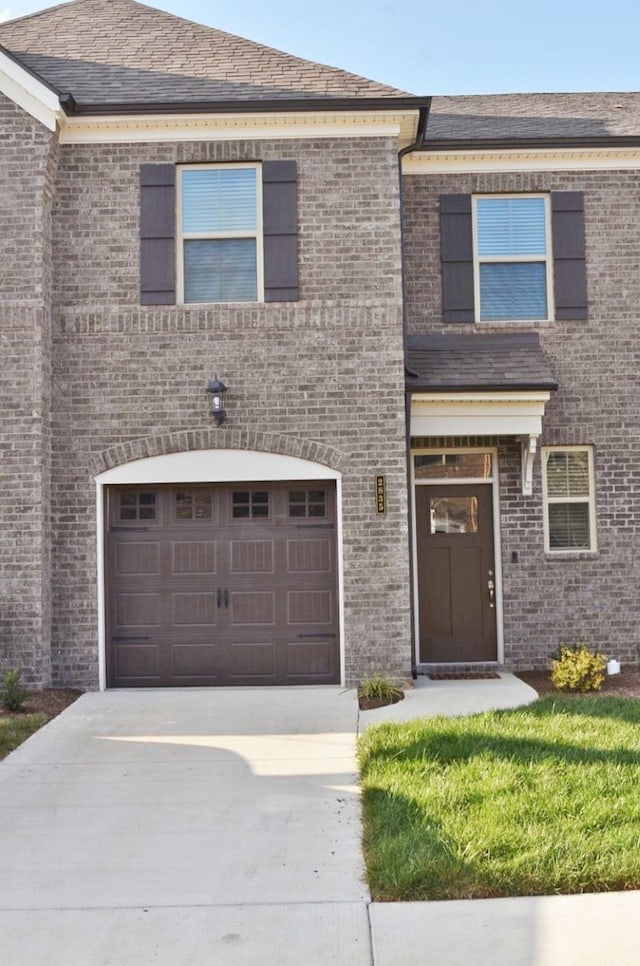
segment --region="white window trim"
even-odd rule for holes
[[[553,294],[553,257],[552,248],[550,195],[543,193],[510,193],[482,194],[472,195],[472,223],[475,319],[477,325],[499,325],[515,323],[539,323],[553,320],[555,313]],[[546,256],[514,255],[478,256],[477,207],[478,200],[505,199],[510,200],[520,198],[543,198],[545,207]],[[547,317],[543,319],[481,319],[480,279],[480,264],[487,263],[544,263],[546,267],[546,289]]]
[[[184,240],[202,239],[256,238],[256,303],[264,302],[264,263],[262,187],[261,164],[256,162],[252,163],[207,163],[178,165],[177,170],[176,216],[177,282],[178,304],[183,305],[214,304],[229,304],[224,302],[206,303],[186,302],[184,283]],[[238,169],[239,167],[256,170],[256,231],[210,232],[182,232],[182,175],[184,171],[203,170]],[[240,304],[256,304],[252,302],[244,302]]]
[[[544,540],[544,547],[545,553],[555,556],[562,555],[576,556],[582,554],[592,554],[597,552],[596,510],[595,501],[595,480],[593,447],[589,445],[582,445],[574,446],[544,446],[541,450]],[[547,483],[547,467],[548,455],[553,452],[586,452],[588,456],[589,491],[588,497],[549,497]],[[550,543],[549,518],[549,506],[555,504],[567,504],[570,503],[589,504],[589,524],[590,544],[589,548],[551,548]]]

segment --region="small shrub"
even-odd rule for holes
[[[358,691],[358,695],[362,699],[370,701],[378,701],[386,703],[395,703],[405,697],[402,689],[395,685],[386,678],[380,675],[376,675],[364,681],[361,685]]]
[[[604,681],[605,676],[606,658],[598,652],[591,652],[583,641],[574,645],[560,644],[558,657],[552,660],[551,680],[555,688],[560,691],[574,691],[583,692],[600,690]]]
[[[21,683],[21,672],[16,669],[9,669],[4,673],[2,690],[0,693],[0,702],[6,711],[13,712],[20,711],[28,693]]]

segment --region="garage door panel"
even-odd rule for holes
[[[116,628],[121,629],[129,627],[160,627],[161,603],[161,595],[157,593],[118,593],[116,600]]]
[[[217,570],[217,547],[215,541],[175,541],[172,546],[172,574],[180,575],[216,574]]]
[[[179,643],[171,645],[171,660],[170,675],[177,677],[199,678],[204,676],[216,678],[220,663],[220,650],[213,644],[205,644]]]
[[[213,485],[163,485],[108,489],[110,529],[106,537],[109,564],[108,677],[110,686],[338,683],[339,679],[339,645],[337,633],[337,589],[335,495],[333,484],[242,483]]]
[[[275,620],[275,592],[252,592],[235,592],[230,594],[230,619],[232,626],[257,624],[264,625],[273,625]]]
[[[215,627],[217,623],[217,604],[216,593],[177,593],[172,595],[171,601],[172,605],[172,625],[176,627],[185,625],[192,626],[206,626]]]
[[[273,540],[251,540],[237,541],[233,540],[231,544],[231,559],[230,570],[232,574],[245,574],[249,573],[274,574],[274,562],[275,556]]]
[[[123,543],[117,546],[115,563],[117,576],[137,576],[160,575],[160,546],[158,542],[138,543]]]
[[[293,624],[315,624],[330,623],[332,619],[332,596],[330,591],[312,591],[289,591],[288,596],[288,623]]]
[[[287,570],[289,574],[300,573],[330,573],[332,557],[330,540],[326,539],[287,540]]]
[[[326,639],[322,641],[290,642],[287,649],[287,671],[290,676],[301,677],[311,677],[321,675],[330,675],[332,671],[332,652],[336,643],[332,640]]]
[[[124,681],[141,679],[158,678],[160,669],[159,650],[157,645],[152,643],[121,643],[116,646],[115,661],[118,677]]]
[[[230,664],[232,670],[231,675],[233,679],[248,678],[272,678],[276,670],[276,648],[273,641],[257,641],[249,642],[236,640],[231,643]]]

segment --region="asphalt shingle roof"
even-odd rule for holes
[[[71,93],[78,105],[208,101],[293,99],[315,97],[391,97],[404,95],[402,91],[329,66],[314,63],[224,32],[188,21],[131,0],[78,0],[0,24],[0,42],[13,56],[61,93]]]
[[[428,127],[428,141],[489,140],[509,140],[551,138],[578,138],[587,139],[613,137],[640,136],[640,92],[618,93],[511,94],[434,97]]]
[[[537,333],[479,333],[471,335],[418,335],[409,337],[407,347],[407,365],[412,375],[407,376],[407,389],[440,391],[535,389],[547,390],[557,388],[557,383],[540,345]]]

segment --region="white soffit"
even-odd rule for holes
[[[525,149],[473,151],[469,150],[413,153],[403,158],[402,167],[403,175],[416,175],[436,173],[486,173],[508,171],[596,170],[629,169],[640,169],[640,148],[621,148],[609,149],[604,148]]]
[[[191,451],[155,456],[133,461],[108,470],[96,477],[97,484],[113,484],[208,483],[222,482],[339,479],[340,474],[326,466],[299,458],[256,451],[215,449]]]
[[[387,111],[366,112],[243,114],[181,114],[130,116],[65,116],[60,138],[61,143],[92,143],[235,140],[240,137],[258,140],[269,139],[388,137],[396,138],[400,148],[414,141],[418,111],[403,113]]]
[[[542,431],[542,418],[551,393],[544,391],[506,392],[424,393],[413,394],[411,400],[411,436],[496,436],[500,435],[527,436],[539,436]]]
[[[63,116],[58,96],[48,87],[0,50],[0,91],[8,98],[27,112],[50,130],[55,131],[57,123]]]

